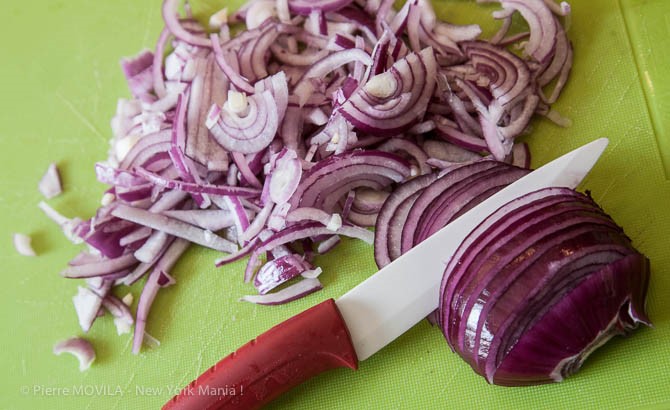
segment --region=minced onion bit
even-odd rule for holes
[[[53,353],[56,355],[60,355],[63,353],[67,353],[71,354],[77,358],[79,362],[79,368],[81,372],[88,370],[96,357],[94,349],[91,343],[86,339],[79,337],[75,337],[56,343],[53,348]]]
[[[179,0],[165,0],[161,9],[165,25],[153,50],[145,50],[120,62],[133,98],[120,100],[111,123],[113,134],[108,158],[94,168],[99,181],[109,185],[95,216],[86,220],[68,219],[43,203],[39,206],[75,241],[82,240],[90,247],[72,260],[62,276],[87,280],[73,300],[84,332],[107,310],[114,315],[118,333],[125,333],[134,322],[133,352],[140,352],[151,305],[159,290],[176,283],[169,271],[192,242],[225,254],[215,262],[218,267],[250,255],[244,276],[261,294],[242,298],[253,303],[281,304],[321,289],[314,257],[332,250],[344,236],[374,242],[370,229],[384,213],[383,205],[390,202],[399,184],[416,181],[426,185],[454,166],[474,163],[473,167],[458,171],[459,175],[491,166],[505,175],[477,183],[479,199],[525,172],[506,163],[528,167],[531,158],[526,145],[515,142],[536,113],[564,125],[565,121],[550,107],[562,90],[572,65],[572,48],[560,21],[569,14],[569,7],[551,5],[551,0],[499,1],[503,9],[493,13],[504,25],[493,38],[483,39],[478,25],[459,26],[438,20],[428,0],[409,0],[396,12],[391,0],[257,0],[248,2],[233,14],[224,9],[212,15],[206,28],[190,15],[178,15]],[[460,211],[415,226],[411,237],[397,237],[387,251],[375,253],[381,265],[426,237]],[[145,280],[134,319],[126,306],[113,296],[115,287]],[[509,33],[511,18],[517,11],[528,23],[528,32]],[[513,51],[523,47],[521,57]]]
[[[59,171],[56,164],[50,164],[45,173],[38,184],[38,188],[40,192],[46,199],[50,199],[59,195],[62,193],[62,189],[60,175]]]
[[[27,256],[36,256],[36,253],[33,248],[31,244],[31,237],[27,235],[20,233],[13,233],[13,240],[14,246],[16,250],[20,255]]]

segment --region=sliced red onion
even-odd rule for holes
[[[254,280],[254,285],[261,295],[265,294],[280,285],[300,275],[306,271],[312,269],[312,266],[304,260],[304,257],[294,254],[289,254],[269,261],[260,268]]]
[[[185,141],[184,153],[191,159],[205,166],[211,171],[227,171],[229,159],[228,154],[212,137],[207,126],[207,116],[209,108],[214,104],[224,104],[229,87],[229,81],[223,72],[218,69],[213,55],[209,55],[206,59],[200,59],[199,70],[192,82],[189,90],[188,111],[186,119],[187,127],[184,137]]]
[[[247,159],[244,154],[237,152],[233,152],[231,155],[238,169],[241,174],[241,179],[245,182],[253,187],[260,189],[262,186],[255,174],[251,169]]]
[[[164,272],[170,271],[178,259],[186,250],[190,244],[190,242],[180,238],[176,238],[154,264],[158,268]],[[130,273],[120,280],[120,283],[129,286],[131,285],[143,276],[151,268],[151,264],[142,264],[142,263],[137,266],[135,270]]]
[[[137,168],[137,174],[145,178],[155,184],[162,187],[192,193],[217,195],[249,197],[257,196],[261,191],[256,188],[237,187],[222,185],[214,185],[199,183],[194,183],[177,180],[167,179],[141,168]]]
[[[238,241],[243,244],[251,240],[261,233],[267,224],[269,218],[274,208],[274,204],[268,202],[255,217],[253,221],[249,224],[248,228],[238,235]]]
[[[448,142],[452,144],[470,151],[477,152],[484,152],[488,150],[488,147],[484,139],[476,136],[464,133],[453,127],[444,123],[444,122],[438,120],[436,123],[436,134]]]
[[[548,312],[543,319],[525,334],[507,356],[497,372],[495,382],[503,385],[536,384],[545,373],[541,370],[548,369],[552,381],[560,381],[576,372],[591,353],[616,335],[625,335],[640,324],[650,325],[642,305],[646,291],[646,278],[648,274],[648,261],[640,255],[629,255],[603,268],[584,281],[574,290],[569,293]],[[572,333],[575,330],[561,325],[565,316],[577,317],[584,314],[584,310],[579,308],[601,298],[604,285],[608,290],[608,301],[600,304],[590,317],[597,316],[587,323],[593,327],[582,329],[588,344],[584,347]],[[561,328],[552,334],[564,336],[558,342],[566,346],[560,352],[549,347],[550,343],[543,343],[548,327],[554,329],[556,325]],[[528,372],[520,376],[517,369],[525,361],[533,361],[536,373]],[[533,346],[540,344],[546,348],[542,352],[529,353]]]
[[[494,98],[503,106],[511,103],[517,99],[529,87],[530,79],[530,72],[526,63],[515,55],[505,50],[481,41],[479,42],[467,42],[462,44],[463,51],[477,71],[488,77],[491,81],[489,88]]]
[[[31,244],[31,237],[27,235],[19,233],[13,233],[13,240],[14,246],[16,250],[20,255],[27,256],[37,256]]]
[[[241,91],[248,93],[254,93],[254,88],[249,83],[248,79],[241,76],[241,74],[230,65],[227,60],[227,56],[221,48],[219,37],[213,34],[210,37],[213,50],[218,65],[233,85]]]
[[[145,263],[149,263],[155,260],[166,246],[170,238],[165,232],[159,231],[154,231],[148,238],[140,248],[133,253],[134,257],[139,261]]]
[[[422,122],[415,125],[408,130],[408,133],[412,134],[417,135],[425,134],[435,129],[435,125],[434,121],[430,120],[429,120]]]
[[[512,160],[512,164],[519,167],[528,169],[530,168],[531,158],[530,151],[527,143],[518,143],[513,146],[512,153],[513,158]]]
[[[314,269],[307,270],[302,273],[301,274],[302,277],[306,279],[314,279],[318,278],[321,274],[323,270],[319,267],[317,267]]]
[[[298,98],[298,102],[301,107],[308,102],[310,96],[314,90],[314,79],[318,79],[323,78],[327,74],[339,67],[346,64],[357,61],[366,66],[370,66],[372,62],[369,55],[365,51],[355,48],[334,53],[323,59],[307,70],[296,84],[293,92]]]
[[[374,135],[392,135],[400,133],[408,129],[422,118],[425,113],[429,99],[434,91],[437,65],[432,48],[427,48],[417,54],[413,53],[394,63],[390,70],[386,72],[373,77],[346,102],[341,108],[342,113],[356,128]]]
[[[445,22],[440,22],[435,24],[435,30],[436,34],[449,37],[452,41],[457,42],[473,41],[481,35],[482,31],[481,27],[477,24],[463,25],[456,25]]]
[[[148,50],[143,50],[137,56],[130,58],[125,58],[121,60],[121,67],[126,79],[132,94],[139,100],[147,102],[152,102],[156,99],[151,93],[154,85],[153,78],[153,71],[152,66],[154,59],[153,53]]]
[[[227,150],[244,153],[256,153],[267,147],[274,137],[279,126],[278,110],[283,108],[278,107],[270,91],[265,91],[247,98],[245,94],[232,91],[228,95],[228,100],[221,110],[217,123],[212,126],[210,130],[218,142]]]
[[[377,213],[381,208],[389,195],[389,192],[384,191],[380,191],[364,188],[358,188],[356,191],[352,205],[352,209],[365,213]]]
[[[162,62],[166,44],[170,35],[170,31],[166,28],[164,28],[161,33],[157,42],[155,51],[154,52],[154,59],[152,65],[153,88],[158,98],[164,98],[166,94],[165,82],[162,67]]]
[[[364,186],[380,189],[394,182],[399,182],[409,177],[410,171],[407,163],[398,156],[378,151],[352,151],[344,154],[332,156],[320,162],[303,175],[303,179],[290,202],[293,207],[318,207],[327,212],[334,212],[339,200],[352,189]]]
[[[336,213],[334,214],[330,214],[315,208],[299,208],[292,211],[287,215],[286,220],[290,222],[308,221],[308,220],[320,222],[329,230],[335,232],[342,226],[342,219],[340,215]]]
[[[120,161],[119,168],[126,170],[132,170],[133,167],[143,165],[150,160],[161,156],[166,159],[170,144],[171,130],[161,130],[161,131],[139,138],[127,137],[117,141],[115,146],[116,156]],[[175,96],[175,105],[178,98]],[[125,144],[127,145],[119,147]]]
[[[482,159],[480,155],[469,150],[460,147],[460,146],[444,142],[432,140],[426,140],[423,145],[423,149],[429,157],[452,163],[460,163]],[[515,163],[514,165],[521,166]]]
[[[539,84],[543,87],[556,79],[554,87],[549,97],[545,96],[544,92],[540,92],[540,96],[545,103],[553,104],[558,98],[566,83],[572,67],[573,53],[572,45],[568,39],[564,29],[559,26],[559,32],[556,44],[556,50],[552,62],[538,79]]]
[[[331,250],[341,242],[341,238],[337,235],[332,235],[327,239],[321,242],[317,245],[317,253],[321,254],[325,254]],[[305,276],[304,274],[303,272],[303,276]]]
[[[376,223],[377,213],[372,213],[368,214],[364,213],[360,213],[352,209],[348,216],[348,221],[358,226],[365,227],[374,227]]]
[[[490,189],[505,187],[529,172],[509,165],[488,161],[481,161],[445,170],[441,176],[429,187],[422,191],[413,204],[407,217],[408,222],[416,221],[416,223],[407,223],[403,228],[401,236],[401,253],[405,252],[431,235],[457,217],[464,208],[472,207],[471,201],[481,201],[494,193]]]
[[[275,231],[279,231],[286,226],[286,217],[291,207],[289,203],[285,203],[275,207],[272,213],[268,219],[267,226],[270,230]]]
[[[399,186],[387,199],[381,209],[378,216],[375,227],[375,246],[374,248],[375,260],[380,269],[385,266],[400,255],[400,234],[406,221],[407,215],[411,209],[411,205],[416,199],[421,191],[434,182],[437,178],[437,174],[433,173],[414,178]],[[395,244],[394,249],[391,249],[391,244]],[[406,202],[409,206],[403,206]],[[400,219],[394,222],[393,219]]]
[[[238,250],[238,251],[218,259],[214,262],[216,267],[220,267],[230,263],[234,262],[243,258],[249,255],[261,241],[260,242],[259,235],[258,236]]]
[[[61,272],[61,276],[69,278],[84,278],[97,276],[108,275],[121,271],[131,267],[137,263],[137,260],[132,253],[131,253],[112,259],[102,259],[102,260],[89,263],[72,266],[70,266]]]
[[[232,243],[210,231],[204,230],[178,220],[162,215],[152,213],[138,208],[134,208],[124,205],[118,205],[112,212],[113,216],[123,219],[188,240],[206,247],[221,251],[230,253],[236,251],[236,246]]]
[[[114,168],[105,163],[95,163],[95,169],[97,178],[100,182],[118,187],[126,187],[128,188],[135,187],[144,183],[144,180],[133,172]]]
[[[252,3],[246,12],[245,21],[247,29],[250,30],[258,27],[266,20],[276,16],[275,4],[275,0],[259,0]]]
[[[260,255],[267,251],[272,249],[277,246],[286,244],[294,241],[325,234],[336,234],[360,239],[368,243],[372,243],[374,239],[374,235],[369,231],[365,229],[357,227],[344,225],[334,232],[328,229],[319,223],[299,223],[291,226],[273,235],[269,238],[259,244],[251,253],[249,261],[245,270],[245,282],[249,282],[253,277],[254,272],[258,264]]]
[[[56,355],[60,355],[63,353],[67,353],[71,354],[77,358],[79,362],[79,370],[82,372],[88,370],[95,360],[96,356],[94,349],[90,342],[85,339],[78,337],[75,337],[56,343],[53,348],[53,353]]]
[[[431,172],[430,168],[426,163],[428,157],[424,151],[417,145],[409,141],[398,138],[393,138],[378,147],[380,151],[392,152],[403,151],[411,155],[415,160],[420,170],[420,174],[426,174]]]
[[[263,295],[248,295],[244,296],[239,300],[263,305],[277,305],[287,303],[302,298],[323,288],[318,279],[312,279],[306,278],[277,292]]]
[[[145,335],[146,320],[148,316],[150,308],[160,287],[158,280],[162,274],[161,270],[155,268],[148,277],[140,296],[138,303],[135,327],[133,337],[133,343],[132,350],[133,354],[139,354]]]
[[[274,168],[266,179],[266,183],[268,190],[269,199],[278,204],[286,203],[294,193],[299,185],[302,174],[302,169],[301,164],[294,150],[286,149],[277,155],[274,161]]]
[[[243,204],[237,197],[226,196],[221,198],[221,204],[225,204],[225,208],[231,211],[235,218],[235,223],[236,235],[239,243],[243,242],[241,239],[241,234],[247,230],[250,224],[248,216]]]
[[[307,16],[314,11],[317,11],[323,13],[334,11],[336,11],[345,7],[353,2],[353,0],[288,0],[288,4],[290,11],[294,12],[294,13]]]
[[[496,160],[503,161],[511,151],[513,146],[514,138],[523,132],[528,124],[539,103],[540,99],[537,95],[530,95],[525,100],[521,110],[515,111],[515,115],[511,117],[508,124],[502,126],[498,124],[503,120],[503,116],[507,113],[498,100],[493,100],[489,106],[482,101],[473,87],[464,81],[457,79],[457,83],[468,96],[474,104],[479,114],[479,118],[482,130],[488,149]]]
[[[63,192],[62,191],[60,176],[58,169],[55,163],[51,163],[47,169],[47,170],[41,179],[38,186],[40,192],[46,199],[50,199],[59,195]]]
[[[477,258],[476,266],[480,266],[478,261],[485,260],[492,255],[495,261],[492,265],[494,271],[505,271],[506,277],[494,277],[489,279],[484,275],[490,271],[481,270],[481,277],[486,277],[478,285],[471,280],[465,280],[455,289],[458,295],[463,289],[472,294],[479,294],[481,288],[489,287],[491,291],[478,302],[470,299],[463,302],[460,309],[463,315],[452,323],[451,331],[459,332],[458,349],[468,349],[472,348],[476,351],[492,342],[487,336],[499,329],[497,325],[491,325],[487,329],[487,335],[478,341],[472,336],[477,329],[473,329],[472,333],[460,333],[466,326],[465,317],[468,321],[477,313],[486,316],[494,304],[489,305],[485,302],[496,300],[499,296],[501,287],[492,285],[500,283],[525,282],[519,276],[534,266],[543,266],[544,261],[551,261],[552,272],[557,270],[582,249],[588,247],[589,241],[600,241],[604,244],[613,245],[620,245],[613,236],[617,234],[612,227],[599,223],[602,216],[590,214],[581,207],[574,210],[562,212],[557,214],[551,213],[546,215],[547,226],[551,223],[556,230],[549,232],[543,231],[538,225],[537,219],[526,229],[522,230],[520,235],[501,246],[496,247]],[[516,249],[524,250],[528,245],[536,250],[525,258],[517,259]],[[540,271],[536,274],[529,271],[527,275],[533,275],[534,280],[541,278]],[[508,237],[505,231],[500,239],[504,241]],[[545,242],[547,246],[535,246]],[[516,289],[516,285],[510,287]],[[569,250],[566,255],[565,249]]]
[[[168,30],[178,39],[191,45],[208,48],[212,45],[206,38],[192,34],[191,32],[184,28],[178,18],[178,10],[179,0],[164,0],[162,8],[162,15]]]
[[[175,241],[175,245],[165,254],[162,260],[158,262],[147,279],[138,302],[136,321],[133,338],[133,346],[132,350],[134,354],[138,354],[141,348],[143,342],[148,335],[145,331],[146,323],[150,308],[158,291],[165,283],[161,285],[160,281],[164,278],[169,276],[168,272],[189,243],[185,241],[179,242]],[[156,340],[151,337],[150,339]]]
[[[173,210],[161,212],[162,214],[172,218],[177,219],[213,232],[233,226],[235,223],[235,219],[232,213],[226,210],[218,210],[210,209],[208,210]]]
[[[504,9],[512,9],[518,11],[528,23],[530,30],[530,38],[524,49],[525,54],[531,56],[538,62],[545,62],[553,51],[556,37],[557,25],[550,9],[543,0],[479,0],[482,1],[496,1],[500,3]]]

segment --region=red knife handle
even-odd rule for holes
[[[340,367],[347,367],[357,369],[358,360],[345,323],[333,299],[329,299],[275,326],[221,360],[204,373],[163,406],[163,410],[191,410],[256,409],[261,407],[295,386],[324,371]]]

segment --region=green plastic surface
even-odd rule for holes
[[[667,51],[670,46],[670,15],[667,0],[621,0],[626,24],[632,45],[641,83],[645,93],[650,114],[655,131],[660,152],[662,156],[666,177],[670,180],[670,138],[666,138],[670,132],[670,77],[667,76],[670,65],[670,55]]]
[[[325,290],[283,307],[262,307],[236,301],[240,296],[255,290],[242,282],[243,261],[220,270],[213,267],[216,252],[192,248],[173,271],[178,284],[158,293],[146,330],[163,343],[156,349],[145,348],[138,357],[130,353],[130,335],[117,336],[110,316],[97,321],[87,337],[94,343],[99,357],[87,373],[79,373],[75,358],[51,354],[54,342],[81,333],[71,301],[78,283],[61,278],[58,273],[79,250],[63,238],[58,228],[39,211],[37,183],[50,161],[59,163],[66,193],[48,202],[67,216],[92,216],[105,187],[94,180],[93,163],[105,159],[116,100],[129,95],[118,66],[119,58],[153,46],[161,28],[160,1],[14,0],[3,2],[3,23],[0,27],[0,162],[3,172],[0,181],[0,256],[3,285],[0,289],[1,338],[0,409],[154,409],[219,359],[269,327],[329,297],[337,297],[376,271],[370,246],[349,240],[321,261]],[[389,409],[470,408],[537,409],[670,408],[670,250],[667,242],[670,231],[670,182],[665,180],[659,147],[669,146],[669,128],[652,124],[649,107],[668,94],[660,92],[668,74],[667,55],[646,52],[647,45],[662,40],[663,29],[649,31],[631,44],[620,2],[616,0],[574,0],[570,37],[574,43],[576,59],[571,80],[556,108],[575,123],[570,129],[561,129],[543,120],[534,121],[530,142],[535,167],[602,135],[611,138],[611,145],[583,185],[651,259],[652,271],[647,310],[656,327],[641,329],[627,338],[617,338],[593,354],[578,374],[562,383],[528,388],[491,387],[450,350],[439,331],[424,321],[361,365],[359,371],[339,370],[319,376],[277,400],[271,409]],[[455,22],[481,22],[489,34],[496,28],[489,15],[496,7],[463,0],[436,2],[441,15]],[[670,1],[622,1],[624,7],[635,7],[635,14],[626,14],[630,27],[649,21],[668,21]],[[39,257],[20,257],[12,247],[11,232],[30,233]],[[217,1],[193,1],[196,15],[216,10]],[[651,110],[654,118],[667,117],[661,103]],[[635,57],[645,53],[648,66]],[[140,286],[130,289],[137,298]]]

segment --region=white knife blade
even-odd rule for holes
[[[608,138],[601,138],[564,155],[523,177],[478,205],[418,245],[336,300],[337,306],[345,321],[359,360],[365,360],[415,325],[438,307],[440,285],[446,264],[468,234],[489,215],[506,203],[525,194],[547,187],[559,187],[576,188],[592,168],[608,144]]]

